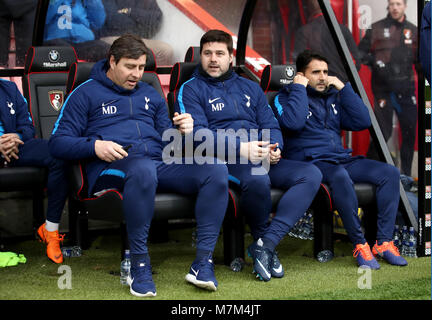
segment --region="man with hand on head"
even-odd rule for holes
[[[124,35],[114,41],[108,54],[108,58],[97,62],[92,70],[90,79],[79,86],[69,95],[56,123],[49,143],[51,152],[58,157],[72,160],[89,159],[86,168],[91,195],[105,189],[118,189],[123,195],[123,211],[126,222],[131,256],[131,272],[128,281],[132,295],[143,297],[156,295],[147,243],[148,233],[153,215],[156,190],[163,192],[175,192],[185,194],[197,194],[195,209],[197,228],[197,244],[196,257],[191,267],[194,272],[192,279],[195,286],[215,291],[218,285],[214,272],[213,253],[224,217],[228,201],[228,175],[226,167],[222,164],[167,164],[162,161],[162,153],[163,147],[162,136],[165,130],[174,130],[172,122],[169,118],[165,100],[153,87],[141,81],[149,51],[140,37],[133,35]],[[188,114],[176,115],[173,120],[181,134],[186,135],[191,134],[193,127],[193,118]]]
[[[408,263],[400,255],[392,240],[392,236],[399,202],[399,187],[400,175],[398,169],[391,165],[359,156],[351,156],[352,149],[344,149],[341,140],[341,130],[357,131],[369,128],[371,124],[369,113],[367,108],[361,99],[353,90],[349,82],[345,84],[336,77],[328,76],[328,60],[320,54],[306,49],[299,55],[296,62],[297,74],[293,83],[282,88],[275,99],[276,115],[281,126],[289,132],[285,138],[283,155],[290,159],[312,163],[319,168],[323,176],[323,182],[330,186],[334,206],[341,217],[348,235],[355,248],[354,256],[360,266],[366,265],[372,269],[379,269],[380,267],[374,256],[379,256],[392,265],[404,266]],[[376,195],[378,211],[377,240],[373,247],[373,255],[362,231],[358,214],[358,202],[354,187],[357,182],[371,183],[376,186]]]

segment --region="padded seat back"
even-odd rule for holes
[[[185,55],[184,62],[192,62],[196,63],[200,62],[200,49],[199,45],[198,47],[190,46],[192,47],[189,47]]]
[[[146,60],[146,64],[144,72],[141,81],[145,82],[154,87],[159,94],[166,100],[159,76],[158,75],[156,71],[157,69],[157,63],[153,51],[152,51],[147,55]]]
[[[35,128],[36,137],[46,139],[50,137],[52,130],[65,100],[66,92],[66,85],[70,66],[77,61],[76,53],[72,47],[30,47],[27,53],[23,81],[23,93],[28,102],[29,108]]]
[[[173,117],[174,111],[174,105],[178,95],[180,89],[183,84],[191,78],[194,71],[198,63],[192,62],[178,62],[173,66],[170,77],[169,91],[167,96],[169,112],[171,118]]]
[[[66,96],[67,96],[77,87],[84,82],[88,80],[92,69],[95,63],[93,62],[77,62],[73,63],[69,71],[66,87]]]
[[[267,97],[269,104],[273,107],[273,102],[275,97],[280,89],[284,86],[288,84],[292,83],[296,73],[295,65],[267,65],[264,69],[261,77],[260,84],[261,88],[265,93]]]

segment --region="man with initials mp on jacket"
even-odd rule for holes
[[[248,246],[248,254],[253,258],[253,270],[261,281],[269,281],[273,278],[280,278],[284,276],[284,270],[275,248],[309,207],[319,188],[322,176],[318,169],[314,165],[298,161],[282,159],[283,142],[280,128],[268,104],[266,96],[257,83],[238,75],[231,67],[233,59],[233,41],[231,35],[221,30],[210,30],[202,36],[200,43],[200,63],[193,74],[193,78],[183,84],[179,91],[175,106],[175,110],[182,114],[190,113],[194,120],[194,131],[208,132],[210,137],[214,136],[214,150],[221,151],[220,145],[228,146],[225,154],[218,154],[218,158],[227,162],[230,181],[238,186],[241,191],[240,208],[245,213],[254,241]],[[268,221],[272,208],[271,187],[283,189],[284,193],[276,208],[274,217],[269,225]],[[221,138],[221,131],[226,133],[227,140]],[[268,168],[264,168],[263,162],[269,164]]]
[[[408,263],[399,253],[392,240],[393,231],[400,197],[399,191],[400,175],[397,168],[386,163],[364,158],[363,156],[351,156],[352,149],[344,149],[341,140],[341,130],[359,131],[370,127],[371,122],[368,110],[349,82],[345,84],[335,76],[328,76],[328,59],[315,51],[305,50],[296,59],[297,74],[293,83],[284,87],[275,98],[275,114],[282,128],[288,131],[284,141],[284,156],[290,159],[312,163],[319,168],[323,176],[323,182],[330,186],[335,209],[339,212],[348,235],[355,248],[354,255],[359,266],[366,266],[372,269],[379,269],[380,266],[374,256],[379,256],[392,265],[404,266]],[[376,195],[378,211],[376,242],[373,246],[372,252],[362,232],[358,215],[358,202],[354,187],[355,182],[371,183],[376,186]]]
[[[147,243],[149,228],[153,215],[156,190],[163,192],[173,192],[185,194],[197,194],[195,206],[195,214],[197,225],[197,234],[196,257],[190,268],[193,272],[193,284],[201,288],[216,291],[218,284],[214,272],[213,253],[228,203],[228,176],[226,167],[222,164],[167,164],[162,161],[163,142],[162,137],[164,131],[176,125],[181,134],[188,135],[193,129],[193,120],[189,114],[176,115],[171,123],[169,118],[165,100],[153,87],[141,81],[149,51],[141,38],[135,35],[124,35],[113,42],[107,58],[96,63],[91,72],[90,79],[79,86],[70,94],[56,122],[49,143],[51,153],[58,158],[73,160],[89,159],[86,169],[91,195],[103,190],[115,188],[123,194],[122,203],[129,241],[131,257],[131,270],[128,279],[131,294],[141,297],[156,296],[156,291]]]

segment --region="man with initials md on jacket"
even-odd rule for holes
[[[190,272],[193,284],[201,288],[216,291],[218,284],[214,272],[213,254],[228,203],[228,175],[226,167],[222,164],[167,164],[161,160],[164,143],[161,138],[165,130],[176,130],[172,124],[177,126],[181,134],[186,135],[192,131],[193,121],[189,114],[175,115],[172,122],[169,117],[165,99],[150,85],[141,81],[149,51],[141,38],[135,35],[124,35],[114,41],[109,52],[108,59],[100,60],[93,68],[89,80],[77,87],[69,96],[64,105],[56,123],[49,144],[51,153],[60,158],[72,160],[89,159],[86,169],[91,195],[103,190],[114,188],[121,192],[123,197],[122,204],[126,223],[131,256],[131,272],[128,278],[131,294],[141,297],[151,297],[156,295],[156,287],[153,281],[152,270],[147,242],[149,229],[153,217],[155,196],[156,191],[189,194],[197,194],[195,206],[195,215],[197,223],[197,236],[196,257],[190,268]]]

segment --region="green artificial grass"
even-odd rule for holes
[[[215,272],[220,285],[216,292],[207,292],[187,283],[184,278],[194,257],[195,251],[191,244],[192,229],[169,230],[170,241],[162,243],[151,243],[149,247],[157,292],[157,297],[144,299],[157,300],[374,300],[379,299],[431,300],[431,257],[407,258],[409,265],[405,267],[391,266],[382,261],[380,270],[371,271],[371,289],[360,289],[358,285],[365,273],[360,273],[352,254],[351,244],[341,241],[335,242],[335,258],[328,263],[319,263],[313,256],[313,241],[296,239],[287,236],[278,247],[279,257],[285,269],[285,277],[281,279],[272,279],[269,283],[256,280],[252,272],[251,258],[246,258],[246,264],[242,272],[234,272],[223,264],[222,236],[217,246],[214,258],[216,265]],[[12,267],[0,268],[0,300],[7,300],[64,300],[143,300],[131,295],[128,287],[120,285],[119,278],[120,256],[120,238],[117,230],[97,235],[89,249],[83,251],[83,256],[76,258],[65,258],[63,265],[70,266],[72,289],[60,289],[58,283],[65,271],[59,273],[59,266],[53,263],[46,257],[44,245],[35,240],[29,240],[7,244],[3,250],[24,254],[27,259],[27,263]],[[247,234],[245,244],[251,243],[251,237]]]

